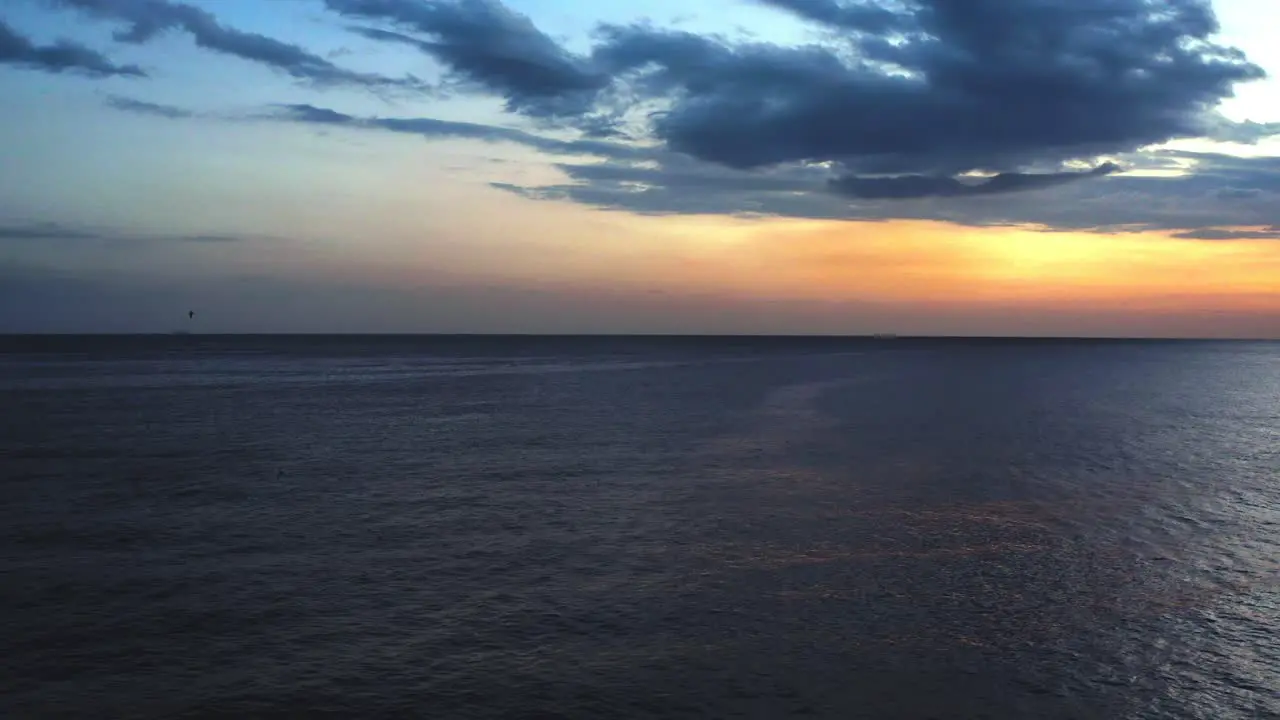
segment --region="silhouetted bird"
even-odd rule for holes
[[[189,319],[192,319],[194,316],[194,311],[189,311],[188,316],[189,314]]]

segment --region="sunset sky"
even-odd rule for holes
[[[1280,4],[1272,0],[732,0],[3,0],[0,23],[0,332],[162,332],[185,327],[190,308],[199,332],[542,332],[1184,336],[1280,338],[1280,79]]]

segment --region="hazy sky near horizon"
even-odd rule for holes
[[[1280,4],[1270,0],[764,0],[591,2],[576,0],[5,0],[0,18],[0,332],[160,332],[187,326],[186,310],[196,309],[195,330],[211,332],[565,332],[850,333],[1280,337],[1280,79],[1280,48],[1269,35],[1280,23]]]

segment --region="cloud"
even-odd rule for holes
[[[543,136],[516,129],[469,122],[448,121],[425,117],[409,118],[356,117],[325,108],[304,104],[291,104],[278,107],[259,117],[313,124],[342,126],[358,129],[372,129],[431,138],[452,138],[473,139],[488,142],[507,142],[533,148],[547,153],[566,155],[589,155],[618,159],[641,160],[653,154],[643,147],[593,139],[562,140]]]
[[[1280,239],[1280,225],[1270,227],[1253,229],[1203,228],[1176,233],[1172,237],[1188,239],[1221,240],[1270,239]]]
[[[1273,194],[1280,194],[1280,157],[1261,156],[1243,157],[1220,153],[1165,151],[1159,154],[1193,165],[1190,173],[1182,178],[1182,184],[1204,193],[1211,190],[1216,195],[1235,199],[1264,198]]]
[[[495,143],[506,142],[532,148],[550,154],[578,156],[593,156],[618,160],[638,161],[650,159],[658,155],[656,151],[642,146],[592,139],[563,140],[544,136],[517,129],[476,123],[443,120],[425,117],[392,118],[388,117],[360,117],[309,104],[281,104],[258,111],[239,115],[223,115],[224,119],[249,120],[264,120],[397,133],[432,139],[469,139]],[[109,106],[127,112],[177,119],[200,117],[199,113],[182,108],[140,101],[125,97],[113,96],[106,99]]]
[[[420,89],[423,85],[414,78],[396,79],[344,69],[298,46],[255,33],[245,32],[224,26],[213,15],[198,7],[168,0],[48,0],[56,5],[74,9],[98,19],[126,24],[127,28],[115,33],[118,41],[139,44],[144,43],[169,30],[181,30],[189,33],[200,47],[271,67],[297,78],[321,84],[344,84],[372,88],[411,87]]]
[[[509,142],[553,154],[568,155],[590,155],[615,159],[642,160],[654,156],[653,151],[641,146],[591,139],[560,140],[516,129],[476,123],[449,121],[423,117],[409,118],[359,117],[307,104],[290,104],[279,106],[258,117],[266,119],[288,120],[301,123],[342,126],[357,129],[372,129],[431,138],[452,138],[473,139],[488,142]]]
[[[897,3],[888,7],[872,2],[839,3],[834,0],[759,0],[763,4],[793,12],[801,17],[820,23],[858,33],[881,34],[915,29],[915,24],[910,16],[903,12],[903,3]]]
[[[116,242],[154,240],[177,242],[208,243],[221,243],[240,242],[250,239],[246,236],[226,234],[207,234],[151,236],[123,233],[111,230],[68,226],[60,223],[53,222],[4,224],[0,221],[0,241],[95,241]]]
[[[649,93],[670,96],[672,105],[654,124],[655,131],[672,149],[742,170],[791,161],[835,161],[854,174],[920,174],[950,176],[973,170],[1008,171],[1094,157],[1203,133],[1206,106],[1227,97],[1236,81],[1261,77],[1261,71],[1228,49],[1206,45],[1212,15],[1188,2],[1177,3],[1167,17],[1156,16],[1140,0],[1081,0],[1071,3],[1009,3],[1004,0],[978,0],[964,4],[932,0],[901,21],[920,26],[894,42],[885,36],[846,39],[856,62],[827,47],[784,48],[770,45],[732,45],[689,34],[638,27],[612,28],[598,54],[623,71],[639,73]]]
[[[59,239],[97,239],[102,236],[95,232],[79,229],[69,228],[56,223],[38,223],[36,224],[22,224],[8,225],[0,224],[0,240],[36,240]]]
[[[566,200],[598,208],[646,214],[697,214],[788,217],[874,221],[894,219],[937,220],[973,226],[1015,225],[1097,232],[1168,231],[1198,232],[1209,238],[1215,229],[1280,226],[1280,158],[1243,158],[1225,155],[1168,151],[1145,158],[1149,161],[1177,160],[1196,164],[1190,173],[1179,176],[1115,174],[1106,165],[1036,188],[1034,200],[1013,192],[955,192],[949,183],[943,192],[927,181],[891,193],[886,185],[877,187],[879,198],[853,197],[844,193],[825,167],[795,164],[746,173],[709,163],[687,160],[643,165],[622,161],[556,165],[571,182],[537,187],[500,184],[494,186],[530,199]],[[1089,181],[1072,182],[1084,175],[1094,175]],[[1002,182],[1017,184],[1027,181],[1021,178]],[[1126,155],[1125,165],[1136,164]]]
[[[1207,132],[1214,119],[1211,110],[1239,82],[1261,78],[1264,73],[1237,50],[1212,43],[1217,21],[1204,0],[1172,0],[1157,7],[1144,0],[1076,0],[1072,2],[985,0],[924,0],[900,1],[770,0],[766,2],[828,29],[831,43],[801,47],[735,42],[647,25],[604,25],[589,56],[575,56],[495,0],[459,0],[425,3],[402,0],[326,0],[327,7],[345,15],[384,20],[431,37],[417,44],[478,85],[505,98],[512,111],[552,117],[593,102],[581,112],[616,112],[624,98],[633,109],[649,104],[662,105],[648,129],[671,150],[725,166],[744,170],[792,162],[834,162],[849,175],[919,175],[949,179],[970,171],[1026,173]],[[406,42],[408,37],[369,31],[366,36]]]
[[[1034,174],[1012,173],[1001,173],[980,182],[968,183],[949,177],[933,177],[918,175],[907,175],[884,177],[869,177],[847,176],[831,180],[828,184],[835,192],[853,197],[872,199],[891,199],[937,197],[958,197],[976,195],[987,195],[1045,188],[1087,178],[1110,174],[1120,169],[1113,163],[1105,163],[1089,171]]]
[[[611,83],[611,78],[585,58],[570,53],[537,28],[527,17],[514,12],[496,0],[443,0],[435,2],[412,0],[323,0],[329,9],[351,19],[386,22],[404,31],[420,34],[423,38],[376,28],[357,27],[353,30],[368,38],[410,45],[427,54],[449,69],[457,81],[469,86],[498,93],[504,98],[509,111],[537,117],[574,119],[589,114],[598,94]]]
[[[117,76],[145,77],[146,73],[135,65],[117,65],[100,53],[82,45],[65,40],[50,45],[38,46],[0,19],[0,64],[10,64],[54,73],[71,72],[100,77]]]
[[[239,236],[206,234],[198,234],[196,235],[180,236],[176,239],[186,242],[218,244],[241,242],[245,238]]]
[[[1245,199],[1252,199],[1260,196],[1262,192],[1255,188],[1239,188],[1227,187],[1219,190],[1215,193],[1215,197],[1227,200],[1236,199],[1240,200]]]
[[[513,143],[551,154],[597,157],[603,161],[561,164],[571,182],[541,187],[496,186],[532,198],[562,198],[598,207],[649,213],[718,213],[857,219],[922,218],[978,225],[1035,225],[1064,230],[1163,230],[1204,234],[1275,225],[1280,187],[1280,161],[1142,150],[1173,139],[1199,137],[1252,144],[1278,133],[1280,124],[1227,121],[1215,108],[1238,85],[1264,76],[1240,51],[1216,43],[1217,21],[1205,0],[1170,0],[1157,6],[1146,0],[755,0],[821,28],[823,40],[802,47],[734,40],[641,24],[599,26],[588,51],[573,52],[497,0],[322,0],[362,37],[416,48],[446,67],[453,87],[498,96],[508,110],[536,123],[535,131],[430,118],[353,115],[312,104],[279,105],[252,115],[256,119],[411,135]],[[58,0],[83,7],[112,8],[112,17],[131,23],[123,39],[142,41],[166,26],[201,25],[185,19],[146,24],[145,17],[170,18],[171,0]],[[114,102],[122,110],[176,118],[194,115],[177,107]],[[609,135],[625,125],[638,131],[639,143]],[[1153,177],[1152,171],[1187,173],[1176,177]]]
[[[1280,136],[1280,122],[1274,122],[1260,123],[1252,121],[1233,122],[1224,118],[1215,124],[1205,136],[1216,141],[1224,142],[1254,145],[1263,140],[1276,136]]]
[[[147,102],[121,96],[113,95],[107,98],[107,104],[111,107],[121,110],[138,114],[150,115],[172,119],[197,117],[195,112],[169,105]]]

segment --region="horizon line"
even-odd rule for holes
[[[35,338],[170,338],[174,339],[211,338],[291,337],[296,338],[462,338],[593,339],[626,338],[675,339],[786,339],[899,341],[904,340],[1077,340],[1227,342],[1280,342],[1280,337],[1143,336],[1135,335],[928,335],[903,335],[891,333],[855,333],[845,334],[823,333],[670,333],[648,332],[591,332],[569,333],[536,332],[280,332],[22,332],[14,333],[0,332],[0,339]]]

